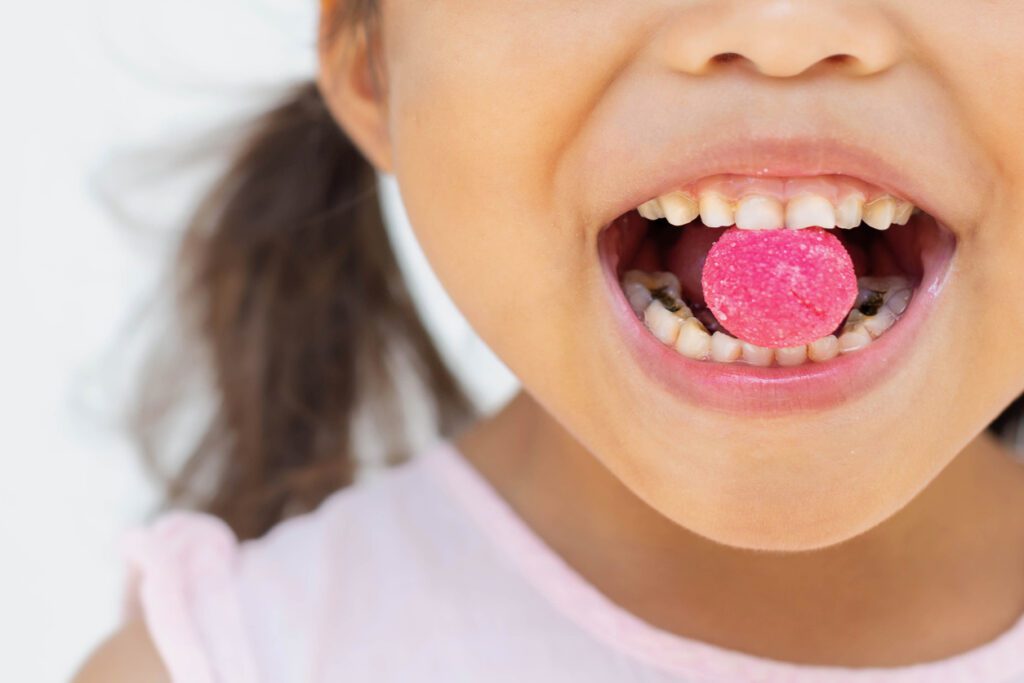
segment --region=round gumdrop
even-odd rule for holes
[[[853,263],[847,250],[833,234],[820,227],[795,230],[787,229],[755,231],[730,228],[715,243],[708,254],[702,275],[702,287],[707,305],[725,330],[739,339],[762,347],[779,348],[808,344],[835,331],[849,313],[857,297],[858,287]]]

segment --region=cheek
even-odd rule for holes
[[[1024,47],[1019,38],[1024,30],[1024,4],[1005,3],[927,3],[932,22],[928,31],[934,70],[940,73],[956,96],[956,106],[974,135],[977,148],[983,150],[992,161],[997,182],[973,192],[965,192],[964,200],[982,205],[982,217],[961,245],[958,302],[959,322],[952,323],[958,351],[956,361],[966,379],[958,395],[961,401],[982,405],[983,416],[991,417],[1024,389],[1024,348],[1019,341],[1024,326],[1024,229],[1024,121],[1019,114],[1024,110]]]
[[[1021,336],[1024,325],[1024,232],[1024,221],[1019,218],[1024,210],[1024,198],[1017,192],[1016,196],[994,201],[984,223],[979,226],[975,238],[962,248],[964,268],[961,272],[964,294],[961,298],[959,322],[951,327],[962,341],[958,361],[963,367],[967,380],[958,396],[958,402],[986,405],[990,419],[1024,390],[1024,347]]]
[[[598,227],[586,218],[587,207],[578,199],[576,169],[563,162],[596,95],[627,50],[587,39],[602,26],[588,26],[568,2],[532,4],[530,11],[514,11],[508,4],[482,0],[472,3],[396,3],[387,18],[392,27],[387,37],[390,120],[395,169],[409,216],[424,249],[448,291],[480,333],[518,374],[529,373],[531,367],[557,368],[571,352],[582,311],[578,304],[598,265],[594,240]],[[617,20],[614,12],[603,12],[591,2],[585,15],[602,24]],[[596,5],[611,7],[629,3],[598,1]]]
[[[518,226],[516,238],[555,232],[577,240],[588,209],[581,200],[582,177],[570,161],[582,129],[607,86],[647,30],[633,17],[626,16],[632,3],[622,0],[528,2],[521,8],[502,0],[478,0],[472,3],[441,1],[393,3],[386,40],[391,133],[398,174],[415,181],[406,184],[407,202],[416,205],[413,189],[457,216],[490,230],[489,224]]]
[[[948,116],[949,122],[933,127],[937,130],[956,130],[968,133],[976,156],[968,162],[979,169],[975,177],[962,178],[963,204],[980,208],[972,217],[969,233],[961,240],[948,320],[935,328],[945,331],[921,342],[940,348],[943,360],[929,382],[937,394],[925,398],[935,412],[948,415],[950,403],[957,405],[955,424],[921,424],[916,430],[921,436],[937,431],[947,440],[962,432],[974,434],[1024,389],[1024,351],[1017,331],[1024,329],[1024,244],[1024,124],[1020,115],[1024,108],[1024,44],[1020,40],[1024,26],[1024,5],[1012,2],[935,2],[913,0],[897,10],[909,40],[918,47],[912,68],[923,70],[920,77],[936,84],[935,101],[914,101],[918,116]],[[956,149],[935,139],[929,146],[938,166]],[[950,158],[952,164],[963,164],[963,158]]]

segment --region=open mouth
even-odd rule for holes
[[[845,355],[864,354],[899,329],[925,291],[934,299],[955,249],[955,236],[940,222],[905,199],[859,179],[843,175],[784,178],[718,175],[708,177],[646,202],[612,222],[600,236],[602,260],[621,290],[622,297],[651,338],[684,359],[712,366],[753,367],[768,373],[838,363]],[[837,238],[848,256],[849,298],[841,301],[838,308],[814,321],[818,331],[788,339],[755,337],[740,316],[727,317],[712,295],[716,283],[704,276],[710,253],[729,231],[759,232],[770,240],[789,236],[764,231],[807,231],[828,233],[823,239]],[[814,296],[832,288],[835,283],[819,280],[812,286]],[[769,317],[773,310],[755,308],[746,317]],[[745,261],[730,267],[744,270]],[[755,280],[751,288],[759,289],[762,283]],[[790,288],[795,297],[804,295]]]

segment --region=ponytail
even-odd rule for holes
[[[193,506],[223,518],[241,538],[258,537],[284,517],[313,509],[330,493],[352,483],[358,473],[353,443],[354,426],[367,412],[379,416],[401,416],[399,388],[408,391],[407,372],[411,367],[432,403],[436,427],[446,436],[472,415],[469,401],[435,349],[409,298],[385,230],[377,198],[374,171],[335,123],[314,84],[299,87],[287,101],[260,119],[228,172],[199,207],[183,241],[178,262],[180,309],[205,351],[217,405],[201,439],[168,482],[168,504]],[[400,418],[382,433],[389,442],[409,446]],[[142,420],[143,433],[164,416],[158,413]],[[408,458],[401,449],[388,458],[393,465]],[[144,442],[144,451],[153,463],[156,449]],[[143,391],[160,391],[152,383]]]

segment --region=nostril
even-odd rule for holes
[[[734,52],[728,52],[724,53],[720,53],[713,56],[711,61],[716,64],[729,64],[739,60],[744,59],[742,55]]]
[[[736,64],[742,62],[751,63],[758,67],[758,71],[765,71],[759,66],[757,61],[753,61],[743,54],[736,52],[722,52],[712,56],[708,63],[713,66],[722,66]],[[857,63],[857,58],[850,54],[846,53],[836,53],[820,59],[817,65],[825,65],[842,68],[846,68]]]
[[[856,60],[852,55],[843,53],[845,54],[835,54],[831,55],[823,60],[827,63],[838,65],[846,65],[851,63]]]

